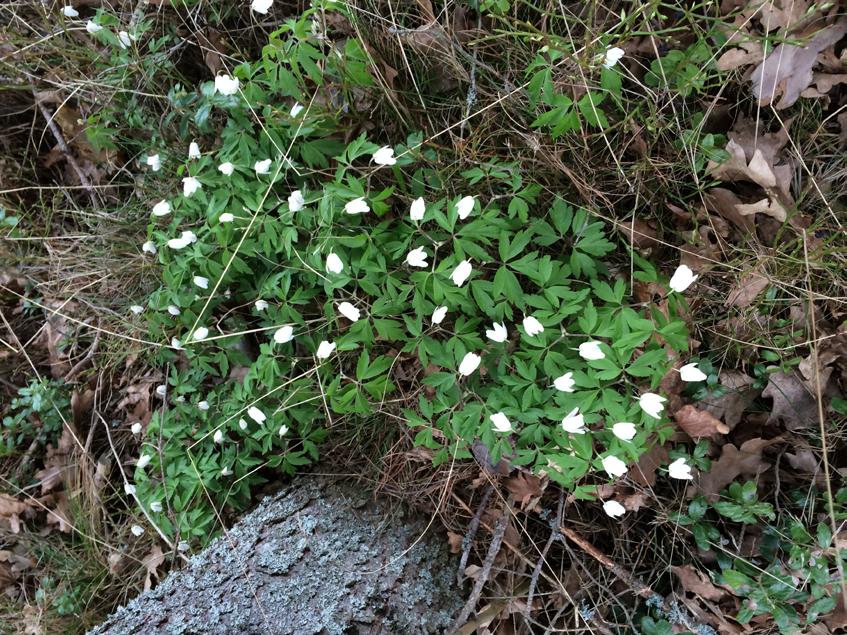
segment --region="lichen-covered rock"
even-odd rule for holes
[[[369,499],[360,488],[328,479],[305,475],[265,501],[179,571],[172,573],[158,587],[139,596],[90,633],[95,634],[259,634],[278,633],[335,635],[392,633],[419,634],[444,632],[462,605],[460,590],[455,587],[455,567],[441,539],[428,535],[415,544],[425,531],[426,521],[406,515],[402,509]]]

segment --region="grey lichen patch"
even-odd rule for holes
[[[455,566],[442,539],[428,535],[411,547],[425,530],[425,521],[394,513],[382,503],[369,501],[358,487],[304,475],[289,487],[268,499],[230,530],[229,536],[217,539],[182,570],[169,576],[160,586],[128,603],[91,634],[159,633],[176,634],[281,633],[343,635],[358,633],[389,633],[422,634],[444,632],[461,607],[461,593],[455,586]]]

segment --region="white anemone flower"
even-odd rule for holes
[[[303,111],[305,107],[299,103],[295,103],[292,107],[290,111],[290,118],[297,118],[299,114]]]
[[[86,24],[86,31],[90,34],[95,34],[101,31],[104,28],[91,20],[88,20]]]
[[[129,308],[131,312],[137,315],[142,313],[144,311],[144,307],[141,305],[131,305]]]
[[[159,217],[165,216],[171,213],[171,207],[169,203],[165,200],[161,200],[153,206],[152,211],[152,215]]]
[[[340,303],[337,308],[342,315],[352,322],[356,322],[360,319],[361,311],[351,303],[346,301]]]
[[[465,355],[460,364],[458,370],[459,374],[463,376],[469,376],[475,372],[481,363],[481,357],[473,352],[470,352]]]
[[[497,343],[502,343],[507,340],[508,334],[505,324],[494,322],[491,329],[486,329],[486,337],[491,340]]]
[[[615,66],[620,60],[624,56],[625,52],[621,47],[612,47],[605,52],[602,64],[605,68],[609,69]]]
[[[663,402],[667,401],[665,398],[655,393],[648,392],[643,394],[639,398],[639,405],[643,412],[654,418],[659,419],[664,408]]]
[[[394,149],[388,146],[383,146],[376,151],[372,156],[372,161],[378,165],[387,166],[392,166],[396,164],[396,159],[394,156]]]
[[[146,241],[142,246],[142,252],[154,255],[158,252],[155,244],[153,241]]]
[[[345,208],[345,213],[353,215],[366,213],[370,211],[370,207],[364,197],[360,197],[346,203]]]
[[[234,473],[233,472],[228,466],[226,466],[221,469],[220,474],[220,475],[224,477],[230,476]]]
[[[685,291],[698,277],[688,266],[683,264],[678,267],[669,281],[669,285],[672,290],[681,293]]]
[[[185,197],[189,197],[197,191],[201,189],[202,185],[198,179],[194,177],[189,176],[182,179],[183,187],[183,193]]]
[[[206,339],[209,335],[209,331],[207,327],[200,326],[193,332],[192,339],[195,341],[201,341]]]
[[[285,436],[288,432],[289,431],[289,427],[288,426],[283,424],[284,425],[281,425],[278,432],[278,436],[281,437]]]
[[[461,287],[472,273],[472,264],[467,260],[463,260],[457,266],[450,275],[451,280],[453,281],[455,285]]]
[[[605,358],[605,354],[600,347],[601,342],[597,341],[588,341],[579,345],[578,349],[580,357],[586,360],[590,361],[603,359]]]
[[[229,223],[233,222],[235,218],[233,214],[228,212],[223,212],[225,213],[220,214],[219,219],[218,219],[220,223]]]
[[[317,358],[322,360],[328,358],[333,352],[336,348],[336,343],[323,340],[319,344],[316,354]]]
[[[217,168],[219,172],[226,176],[231,176],[234,171],[234,163],[226,161],[228,162],[221,163]]]
[[[218,444],[222,444],[224,440],[224,435],[221,429],[217,429],[214,433],[213,438],[214,443]]]
[[[254,306],[256,310],[260,312],[265,310],[269,307],[268,302],[262,299],[259,299],[254,302]]]
[[[544,331],[544,327],[535,317],[531,316],[525,316],[523,320],[523,327],[527,335],[531,337],[539,334]]]
[[[127,31],[119,31],[118,36],[119,46],[123,49],[129,48],[132,44],[132,42],[135,38],[129,35]]]
[[[606,514],[612,518],[616,518],[622,516],[627,512],[624,506],[618,502],[614,500],[610,500],[603,503],[603,509]]]
[[[172,249],[176,250],[180,250],[188,246],[192,241],[185,236],[185,232],[183,235],[178,238],[171,239],[167,242],[167,246]]]
[[[143,454],[138,457],[136,467],[142,469],[143,469],[149,464],[152,459],[152,456],[148,454]]]
[[[166,396],[167,390],[167,386],[163,384],[162,385],[158,385],[155,390],[156,395],[160,397],[160,398],[164,398]]]
[[[554,380],[554,386],[558,391],[570,393],[574,392],[575,381],[573,378],[573,372],[567,372]]]
[[[427,257],[428,257],[423,247],[417,247],[407,254],[405,262],[411,267],[424,268],[428,266]]]
[[[188,153],[188,159],[192,160],[201,159],[201,152],[198,144],[194,141],[192,141],[189,146]]]
[[[503,412],[498,412],[491,415],[489,418],[493,426],[494,431],[503,433],[507,433],[513,430],[512,424]]]
[[[269,173],[272,160],[270,159],[263,159],[265,160],[258,161],[254,163],[254,169],[257,175],[265,175]]]
[[[438,306],[433,312],[431,318],[432,324],[436,325],[440,324],[445,318],[448,311],[448,306]]]
[[[214,81],[215,91],[223,95],[228,96],[237,93],[240,85],[239,79],[226,74],[220,74],[216,76]]]
[[[136,537],[140,537],[144,532],[144,528],[139,525],[135,524],[131,526],[131,533]]]
[[[306,202],[301,190],[296,190],[290,193],[288,198],[288,202],[289,210],[293,212],[298,212],[305,208]]]
[[[136,436],[140,435],[142,431],[142,424],[139,422],[134,422],[131,426],[131,433]]]
[[[692,467],[686,463],[685,458],[678,458],[668,466],[669,476],[672,478],[683,480],[690,480],[694,478],[691,472]]]
[[[155,513],[159,513],[163,511],[163,506],[161,502],[159,501],[152,501],[150,504],[150,510]]]
[[[243,431],[248,429],[248,424],[246,420],[242,418],[239,418],[238,424],[239,428]]]
[[[255,422],[258,424],[263,424],[267,418],[265,414],[262,410],[255,406],[250,406],[247,411],[247,415]]]
[[[707,379],[707,375],[700,370],[696,363],[690,363],[681,367],[679,371],[682,381],[689,382],[699,382]]]
[[[473,210],[475,203],[475,197],[471,196],[465,196],[456,203],[456,208],[459,220],[465,220]]]
[[[152,155],[148,155],[145,160],[146,165],[154,172],[160,171],[161,167],[161,159],[159,154],[154,154]]]
[[[628,422],[621,422],[613,424],[612,431],[615,437],[624,441],[631,441],[635,436],[637,431],[635,424]]]
[[[208,411],[210,408],[210,404],[205,400],[201,400],[201,401],[197,403],[197,407],[202,411]]]
[[[286,325],[281,327],[274,332],[273,338],[275,342],[279,344],[283,344],[291,341],[294,337],[294,330],[292,325]]]
[[[332,252],[326,258],[325,268],[327,272],[335,274],[340,274],[343,270],[344,266],[342,261],[338,255]]]
[[[136,494],[136,487],[132,484],[131,484],[127,482],[124,485],[124,490],[126,494],[131,496]]]
[[[585,434],[586,432],[583,415],[580,413],[578,408],[574,408],[562,421],[561,426],[564,431],[573,434]]]
[[[193,278],[193,283],[198,287],[205,290],[209,288],[209,279],[205,277],[196,275]]]
[[[621,476],[628,471],[625,463],[614,455],[610,455],[604,458],[603,458],[601,462],[604,470],[613,478]]]
[[[169,305],[167,308],[168,313],[173,316],[177,316],[181,314],[181,312],[179,308],[175,305]]]
[[[181,340],[175,337],[172,337],[170,344],[173,349],[178,350],[184,350]]]
[[[251,5],[251,9],[255,12],[261,14],[267,14],[269,10],[273,3],[273,0],[252,0]]]
[[[419,197],[412,202],[410,209],[410,217],[412,221],[422,221],[424,217],[426,209],[426,205],[425,201],[423,197]]]
[[[70,18],[74,18],[79,17],[79,12],[71,5],[66,5],[62,7],[62,12],[64,16]]]

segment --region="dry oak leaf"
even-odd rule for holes
[[[657,479],[656,472],[659,467],[669,461],[669,455],[664,446],[658,445],[654,445],[649,451],[641,455],[638,462],[629,472],[630,480],[640,485],[647,487],[651,487],[656,484]]]
[[[782,420],[789,431],[807,427],[817,422],[818,416],[817,402],[815,397],[809,393],[801,379],[796,372],[786,373],[779,372],[770,374],[768,384],[762,393],[763,397],[773,398],[773,404],[768,423],[776,423]]]
[[[752,233],[755,229],[754,217],[742,215],[736,207],[743,204],[735,193],[725,188],[715,187],[706,192],[704,199],[707,209],[711,212],[717,213],[725,220],[730,222],[741,230]]]
[[[787,108],[797,101],[801,94],[813,81],[812,69],[817,60],[818,54],[838,41],[847,31],[847,22],[843,20],[818,31],[812,39],[804,46],[781,44],[756,68],[750,78],[753,84],[753,94],[758,100],[760,106],[767,106],[780,93],[782,98],[776,105],[777,110]]]
[[[519,472],[513,477],[509,478],[505,481],[505,485],[508,490],[513,496],[516,502],[520,502],[522,511],[534,507],[542,495],[547,485],[547,480],[534,475],[521,472]]]
[[[157,571],[159,566],[164,562],[165,557],[161,549],[158,545],[154,545],[149,553],[143,558],[142,563],[146,570],[146,574],[144,584],[144,590],[147,591],[152,587],[152,578],[154,577],[158,580],[158,575]]]
[[[721,386],[726,390],[720,396],[711,395],[699,402],[699,405],[716,417],[723,420],[731,430],[739,423],[746,408],[750,406],[758,395],[758,391],[753,388],[756,379],[738,371],[726,371],[721,373],[719,378]]]
[[[726,591],[717,587],[709,580],[707,576],[690,565],[684,565],[671,567],[673,572],[679,580],[683,588],[687,591],[697,596],[709,601],[719,601],[726,595]]]
[[[741,475],[755,476],[769,468],[770,464],[762,459],[762,450],[776,440],[765,440],[761,438],[754,438],[744,442],[738,449],[734,444],[727,443],[722,447],[720,458],[713,463],[709,472],[701,474],[699,485],[700,489],[710,501],[717,500],[719,492]]]
[[[736,283],[730,291],[723,306],[743,308],[748,306],[769,286],[769,280],[760,273],[755,271],[746,274]]]
[[[728,427],[706,410],[700,410],[689,404],[676,411],[673,415],[674,419],[681,429],[694,439],[705,437],[709,437],[716,433],[726,434],[730,431]]]

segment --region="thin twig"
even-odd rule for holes
[[[91,183],[73,156],[53,116],[41,102],[34,88],[32,93],[35,103],[45,120],[67,162],[72,168],[80,180],[80,182],[88,194],[93,208],[99,210],[101,206],[94,189]]]
[[[487,507],[490,498],[494,490],[494,486],[490,484],[484,493],[477,510],[469,525],[464,541],[464,547],[457,572],[457,580],[460,585],[462,583],[463,575],[468,559],[470,551],[474,538],[479,527],[482,515]]]
[[[78,372],[80,372],[83,367],[92,357],[98,348],[101,331],[95,331],[94,339],[85,356],[76,363],[65,375],[63,379],[68,384]]]
[[[495,559],[498,553],[510,519],[511,499],[504,507],[503,511],[495,526],[490,545],[482,568],[479,572],[472,591],[468,599],[450,631],[451,634],[455,634],[461,626],[465,624],[478,601],[483,588],[489,577]]]
[[[528,618],[531,612],[533,597],[542,568],[549,550],[559,535],[556,528],[562,524],[562,520],[564,507],[564,490],[560,489],[555,522],[552,527],[550,535],[538,559],[531,577],[524,613],[524,617]]]

